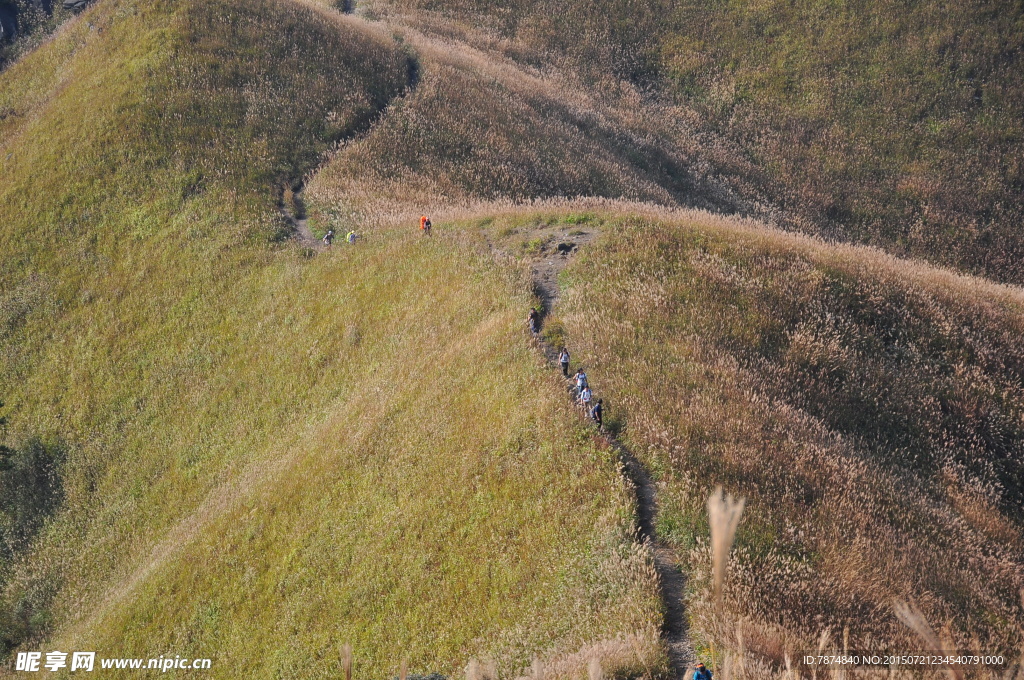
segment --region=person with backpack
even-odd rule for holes
[[[421,216],[420,220],[421,230],[425,236],[431,236],[431,231],[432,225],[430,219],[426,216]]]
[[[574,376],[574,380],[578,394],[582,392],[583,389],[588,387],[587,377],[585,373],[581,367]]]
[[[560,351],[558,358],[564,377],[568,379],[569,375],[570,355],[566,347],[563,346]]]
[[[603,430],[603,400],[599,398],[591,410],[590,414],[592,418],[598,426],[600,432]]]
[[[334,239],[335,233],[333,229],[329,229],[323,238],[323,243],[328,246],[331,246]]]
[[[358,237],[355,231],[353,230],[346,235],[346,241],[350,244],[354,244]]]
[[[692,679],[693,680],[712,680],[713,674],[711,670],[706,668],[702,662],[697,662]]]
[[[531,308],[528,318],[528,323],[531,333],[536,334],[539,329],[540,315],[536,308]]]
[[[588,386],[584,386],[580,393],[579,400],[580,405],[583,409],[585,414],[591,414],[590,405],[592,398],[592,391]]]

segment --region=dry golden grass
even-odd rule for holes
[[[889,608],[892,599],[916,597],[931,619],[950,625],[956,644],[967,649],[975,637],[988,649],[1012,653],[1020,643],[1022,564],[1020,436],[1024,399],[1020,389],[1024,359],[1015,340],[1024,328],[1024,307],[1020,291],[848,249],[837,250],[770,233],[708,227],[698,219],[671,224],[627,217],[614,220],[601,244],[569,266],[560,318],[577,355],[627,424],[627,438],[665,484],[662,531],[691,553],[695,595],[707,598],[709,561],[701,513],[703,492],[717,482],[748,498],[726,596],[752,629],[780,627],[805,641],[822,629],[850,627],[854,644],[897,645],[908,639]],[[697,631],[714,625],[697,605],[692,609]],[[752,649],[748,633],[747,649],[781,662],[777,649]],[[979,512],[957,512],[967,494]],[[957,501],[947,492],[949,475],[956,479]]]
[[[894,258],[878,250],[828,244],[746,222],[609,201],[594,200],[453,210],[450,217],[493,235],[566,231],[580,227],[603,235],[570,263],[562,278],[563,295],[548,325],[558,324],[608,407],[608,420],[660,479],[660,533],[688,555],[692,591],[689,616],[702,653],[715,656],[732,677],[785,677],[786,657],[817,646],[823,630],[833,631],[828,649],[842,648],[836,632],[848,629],[846,644],[855,649],[919,649],[923,642],[895,616],[894,601],[913,599],[959,651],[1020,654],[1024,535],[1019,507],[1024,358],[1015,339],[1024,331],[1024,294],[1019,289]],[[714,572],[703,500],[717,483],[747,500],[725,588],[726,611],[713,608]]]
[[[601,92],[627,111],[639,127],[621,127],[659,138],[658,149],[677,163],[681,153],[700,177],[712,176],[751,203],[775,206],[767,213],[786,227],[849,241],[874,244],[900,254],[924,258],[1010,281],[1024,281],[1018,225],[1022,214],[1022,89],[1020,45],[1023,8],[1013,3],[948,7],[940,3],[852,2],[839,7],[825,0],[740,2],[571,0],[552,7],[536,0],[442,2],[437,0],[369,0],[359,3],[363,13],[449,41],[470,44],[494,58],[505,59],[577,84],[563,93],[572,102],[578,91]],[[650,149],[637,148],[620,156],[664,164]],[[522,137],[521,144],[543,147],[546,137]],[[458,89],[451,91],[451,102],[465,103]],[[709,186],[697,185],[689,193],[706,195]]]

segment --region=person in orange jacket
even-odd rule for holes
[[[431,222],[429,218],[425,216],[421,216],[420,221],[421,230],[425,236],[431,236]]]

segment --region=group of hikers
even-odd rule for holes
[[[575,374],[571,376],[576,395],[575,399],[577,404],[583,409],[584,413],[596,423],[600,431],[603,431],[603,399],[598,399],[594,401],[592,389],[590,388],[587,376],[583,368],[579,367]],[[558,354],[558,362],[565,378],[570,379],[569,371],[571,359],[568,349],[563,345]],[[538,334],[540,329],[540,312],[534,307],[528,317],[528,323],[531,333]]]
[[[335,231],[329,228],[322,240],[325,245],[331,246],[335,237]],[[351,244],[354,244],[358,238],[357,234],[353,229],[345,236],[345,241]]]
[[[420,221],[420,228],[424,236],[430,236],[432,225],[430,219],[426,216],[421,216]],[[332,245],[336,235],[334,229],[328,229],[322,240],[327,247]],[[345,236],[345,241],[353,245],[359,237],[353,229]]]
[[[571,377],[575,390],[576,402],[593,421],[598,425],[599,431],[603,431],[603,399],[593,400],[593,393],[591,389],[585,372],[581,365]],[[570,379],[570,368],[571,358],[567,347],[562,346],[558,354],[557,360],[565,378]],[[540,330],[541,315],[538,309],[532,308],[528,316],[528,325],[531,333],[535,335],[539,334]],[[714,674],[701,662],[697,662],[694,667],[694,673],[691,680],[712,680]]]

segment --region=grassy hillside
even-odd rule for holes
[[[840,248],[697,214],[684,218],[633,216],[623,212],[576,215],[566,224],[555,215],[488,218],[488,230],[540,243],[570,229],[602,230],[605,236],[570,262],[562,277],[563,295],[546,327],[566,340],[609,408],[609,421],[659,480],[659,532],[689,558],[692,633],[705,651],[746,648],[753,658],[780,667],[785,653],[816,648],[821,630],[830,629],[834,645],[848,627],[852,648],[917,648],[920,644],[892,613],[893,601],[915,599],[935,627],[948,626],[960,647],[1013,653],[1021,647],[1024,529],[1020,500],[1024,486],[1024,357],[1017,341],[1024,327],[1024,300],[1019,291],[888,258],[875,251]],[[747,500],[726,595],[731,617],[745,617],[741,635],[711,606],[705,499],[717,483]]]
[[[764,174],[763,189],[778,203],[808,220],[806,228],[1019,283],[1024,282],[1024,248],[1018,226],[1024,213],[1024,71],[1020,47],[1024,40],[1024,8],[1019,3],[855,2],[840,6],[826,2],[683,3],[675,8],[672,33],[661,46],[661,58],[674,89],[717,128],[740,143]]]
[[[460,674],[469,658],[492,659],[505,677],[543,658],[552,677],[584,677],[593,656],[611,676],[664,675],[669,665],[657,631],[663,615],[649,547],[635,544],[635,507],[611,454],[578,419],[520,327],[531,298],[524,261],[494,258],[490,246],[547,257],[557,231],[580,230],[600,236],[567,266],[550,332],[567,340],[609,406],[608,422],[658,480],[658,534],[687,559],[692,633],[701,653],[746,652],[753,677],[779,671],[786,655],[848,628],[851,644],[905,650],[918,645],[893,613],[893,601],[912,599],[963,648],[1010,653],[1022,645],[1024,443],[1024,304],[1020,290],[764,228],[632,204],[614,210],[534,215],[522,202],[592,195],[771,217],[784,226],[882,247],[1020,282],[1019,8],[770,3],[573,3],[395,2],[360,3],[357,13],[385,18],[383,25],[329,11],[334,1],[102,0],[0,73],[0,399],[6,402],[0,456],[0,655],[19,649],[96,649],[103,656],[212,656],[217,677],[338,677],[340,644],[353,643],[359,676],[390,677],[406,657],[413,671]],[[716,484],[748,498],[722,613],[711,610],[705,499]],[[305,185],[314,230],[360,228],[363,241],[326,250],[299,247],[280,204]],[[464,217],[466,206],[487,217],[421,240],[404,218],[429,210]]]
[[[536,654],[551,660],[597,641],[634,633],[639,650],[614,648],[628,667],[659,663],[655,629],[659,608],[643,553],[630,547],[631,508],[612,463],[575,423],[518,332],[520,308],[526,301],[466,250],[399,241],[373,244],[305,263],[293,255],[265,269],[253,283],[252,313],[241,314],[236,327],[245,334],[234,367],[216,377],[241,395],[209,394],[219,413],[217,429],[251,428],[252,451],[236,451],[251,462],[227,476],[193,512],[171,526],[152,553],[143,551],[123,581],[96,603],[99,608],[54,641],[75,649],[85,644],[144,656],[168,648],[195,655],[211,649],[221,676],[233,677],[242,666],[253,676],[337,674],[339,644],[354,644],[359,675],[387,675],[406,657],[415,669],[457,673],[470,656],[495,657],[506,673],[520,670]],[[200,455],[193,440],[185,450],[153,451],[152,464],[170,467],[159,478],[158,497],[181,493],[194,486],[203,469],[177,458]],[[281,402],[275,409],[261,403],[268,393]],[[268,421],[259,430],[245,422],[252,418]]]
[[[1024,42],[1024,12],[1019,3],[857,2],[839,5],[824,0],[663,3],[659,0],[623,3],[600,0],[574,0],[560,4],[557,12],[535,0],[440,2],[432,0],[373,0],[366,11],[440,35],[454,36],[527,65],[545,67],[604,91],[625,92],[632,108],[660,112],[645,123],[650,132],[674,126],[678,135],[659,130],[663,147],[684,150],[693,165],[705,165],[748,201],[775,206],[773,218],[786,227],[848,241],[874,244],[899,254],[923,258],[1006,281],[1024,282],[1019,224],[1024,212],[1024,180],[1020,159],[1024,157],[1024,87],[1020,45]],[[673,100],[681,109],[665,113],[661,101]]]
[[[613,463],[574,422],[518,331],[520,311],[528,302],[516,280],[500,276],[471,246],[457,242],[426,244],[378,234],[362,244],[313,256],[290,243],[275,201],[283,185],[296,183],[334,143],[362,130],[408,85],[407,53],[379,31],[302,4],[110,0],[98,4],[0,76],[0,161],[3,165],[0,291],[0,391],[18,464],[31,465],[39,441],[52,453],[38,458],[58,471],[60,503],[0,565],[0,630],[5,648],[87,649],[111,656],[213,656],[215,677],[335,674],[340,643],[353,643],[360,674],[385,676],[406,656],[414,670],[456,672],[471,655],[495,657],[503,672],[518,671],[539,654],[567,676],[583,674],[589,649],[601,653],[610,669],[663,664],[655,635],[660,615],[647,555],[631,543],[631,506]]]
[[[388,114],[371,133],[338,151],[313,180],[308,191],[313,213],[323,230],[331,219],[343,228],[354,220],[385,221],[394,215],[492,201],[525,201],[555,197],[600,196],[666,204],[682,204],[730,212],[747,210],[745,204],[690,159],[690,146],[681,144],[659,119],[660,114],[590,92],[555,73],[541,72],[459,42],[451,42],[407,28],[396,28],[419,68],[416,88],[388,110]]]

